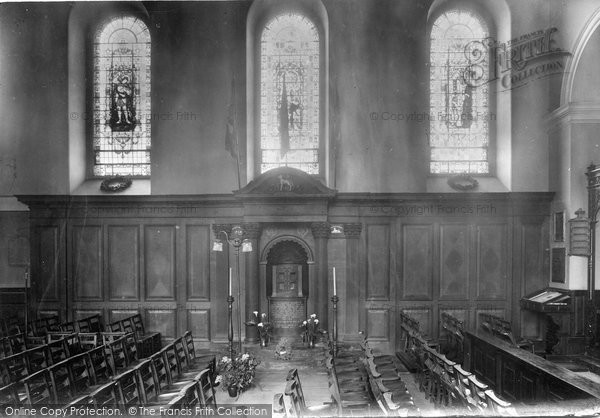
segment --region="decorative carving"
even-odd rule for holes
[[[301,170],[289,167],[280,167],[269,171],[259,176],[243,188],[233,193],[238,197],[242,198],[247,197],[273,196],[288,197],[297,195],[329,198],[335,195],[336,191],[327,187],[323,184],[315,177],[308,174]]]
[[[213,224],[212,227],[215,237],[218,238],[222,231],[226,232],[230,236],[233,225],[229,224]]]
[[[304,248],[298,243],[292,240],[287,240],[283,241],[280,241],[271,248],[267,256],[268,263],[273,265],[278,264],[306,264],[308,256]]]
[[[344,231],[346,238],[359,238],[361,234],[362,230],[362,224],[360,223],[347,223],[345,224],[344,225]]]
[[[329,223],[325,222],[319,222],[317,223],[312,223],[311,225],[311,229],[314,237],[317,238],[329,238],[330,232],[330,227]]]
[[[253,240],[258,239],[260,235],[261,229],[261,225],[258,223],[243,223],[242,226],[244,233],[244,237]]]

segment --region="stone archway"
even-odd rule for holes
[[[309,249],[295,237],[280,237],[265,249],[264,255],[266,263],[265,278],[265,287],[269,310],[269,317],[272,324],[274,336],[299,336],[299,326],[306,317],[307,313],[307,299],[310,295],[309,282],[309,261],[312,262]]]

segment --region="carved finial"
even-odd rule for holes
[[[585,213],[587,212],[581,208],[579,208],[575,213],[578,219],[579,218],[585,218]]]

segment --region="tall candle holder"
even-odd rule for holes
[[[229,328],[228,332],[229,352],[230,358],[232,359],[234,358],[233,335],[234,334],[233,330],[233,326],[232,315],[234,298],[231,294],[227,297],[228,309],[228,320]]]
[[[338,296],[334,294],[331,299],[331,300],[333,304],[333,357],[336,357],[338,350],[338,337],[337,314],[337,304],[339,300]]]

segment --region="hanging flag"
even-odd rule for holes
[[[283,75],[282,93],[279,111],[279,121],[280,143],[280,152],[282,157],[286,154],[289,149],[289,120],[288,109],[287,90],[286,86],[285,73]]]
[[[236,108],[235,104],[236,102],[235,79],[236,78],[232,78],[231,87],[231,99],[228,107],[226,125],[225,148],[235,160],[237,157],[237,143],[236,139],[237,131],[236,133],[237,127],[236,128],[237,121]]]

